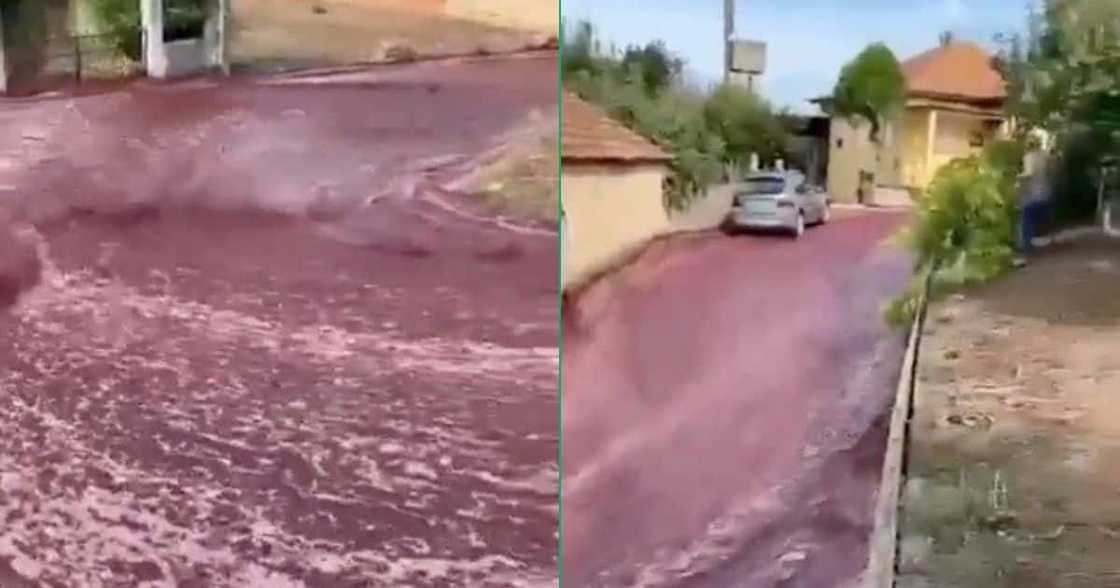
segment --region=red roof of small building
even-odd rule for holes
[[[607,113],[571,94],[564,92],[562,119],[562,161],[633,163],[663,163],[671,160],[671,156],[655,144],[612,119]]]
[[[915,97],[942,99],[973,103],[988,103],[1001,102],[1007,97],[1005,81],[993,65],[993,57],[980,46],[970,42],[951,42],[915,56],[903,62],[902,67],[906,77],[910,96]]]

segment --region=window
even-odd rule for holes
[[[745,189],[737,195],[772,195],[781,194],[785,190],[786,184],[785,180],[781,178],[775,178],[766,177],[762,178],[754,178],[748,179],[745,183]]]
[[[164,6],[164,41],[171,42],[181,40],[203,38],[206,19],[205,8],[201,0],[163,0]]]

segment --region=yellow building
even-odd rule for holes
[[[925,188],[939,167],[953,159],[979,153],[993,140],[1007,134],[1011,124],[1002,110],[1006,95],[1006,83],[993,65],[992,56],[979,46],[968,42],[946,42],[940,46],[904,61],[902,65],[908,88],[905,109],[882,129],[879,146],[868,139],[868,123],[834,116],[831,125],[828,173],[828,187],[833,198],[838,202],[895,203],[911,191]],[[827,98],[818,101],[827,109]]]
[[[663,187],[671,157],[655,145],[609,118],[607,114],[571,95],[565,95],[563,101],[562,147],[562,288],[576,284],[602,270],[643,245],[650,239],[669,230],[669,217],[664,205]]]

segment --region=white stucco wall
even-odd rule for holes
[[[666,171],[663,166],[654,164],[622,166],[591,165],[565,162],[562,171],[563,186],[562,197],[566,234],[563,244],[562,286],[566,287],[603,269],[651,238],[666,233],[670,229],[669,216],[663,205],[662,186]]]
[[[859,174],[861,170],[874,171],[876,167],[876,151],[869,137],[869,124],[861,122],[851,122],[841,117],[833,117],[831,123],[827,188],[834,201],[847,203],[856,202],[859,185]]]
[[[141,0],[142,24],[146,31],[145,40],[145,60],[149,76],[160,78],[167,78],[199,73],[216,67],[228,72],[228,28],[229,0],[207,0],[208,17],[202,39],[165,42],[163,38],[164,18],[162,0]]]

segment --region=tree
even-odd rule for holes
[[[620,56],[613,50],[604,52],[592,24],[583,21],[566,37],[563,60],[563,84],[582,98],[601,107],[613,118],[657,144],[672,156],[670,178],[665,194],[666,204],[672,208],[682,208],[722,174],[725,146],[722,138],[707,125],[704,116],[705,94],[681,84],[680,77],[683,61],[658,40],[643,47],[631,47]]]
[[[563,83],[566,88],[604,109],[611,117],[657,144],[672,156],[670,177],[665,193],[666,204],[672,208],[682,208],[725,173],[725,164],[743,163],[752,152],[769,159],[781,154],[785,146],[786,131],[766,100],[740,87],[723,85],[710,92],[689,86],[682,81],[683,61],[661,41],[627,48],[620,57],[613,49],[604,53],[591,23],[582,22],[566,36],[563,60]]]
[[[593,26],[588,21],[581,21],[576,24],[569,35],[565,21],[564,25],[565,33],[563,48],[562,75],[565,80],[582,72],[586,74],[594,73],[596,68],[594,47],[595,41],[595,32]]]
[[[843,67],[833,91],[832,108],[834,113],[851,120],[861,118],[870,123],[870,139],[878,144],[880,130],[889,118],[904,104],[906,95],[906,80],[898,61],[891,50],[881,42],[867,47],[852,61]]]
[[[1014,37],[1006,41],[999,62],[1009,81],[1008,111],[1022,122],[1021,129],[1043,128],[1056,137],[1062,157],[1055,189],[1059,214],[1065,221],[1090,216],[1096,209],[1094,170],[1100,170],[1105,160],[1120,148],[1120,5],[1112,0],[1048,0],[1040,11],[1030,11],[1030,34],[1025,42]]]
[[[748,161],[752,153],[764,160],[771,160],[780,156],[785,148],[787,134],[781,119],[775,115],[771,106],[765,99],[745,88],[732,84],[722,84],[707,99],[704,106],[704,116],[706,123],[725,143],[724,162],[731,164],[742,164]]]
[[[671,53],[661,40],[649,42],[645,47],[629,46],[624,53],[622,60],[622,67],[628,71],[636,71],[640,77],[646,90],[650,94],[658,93],[668,87],[680,74],[683,68],[683,61]]]

